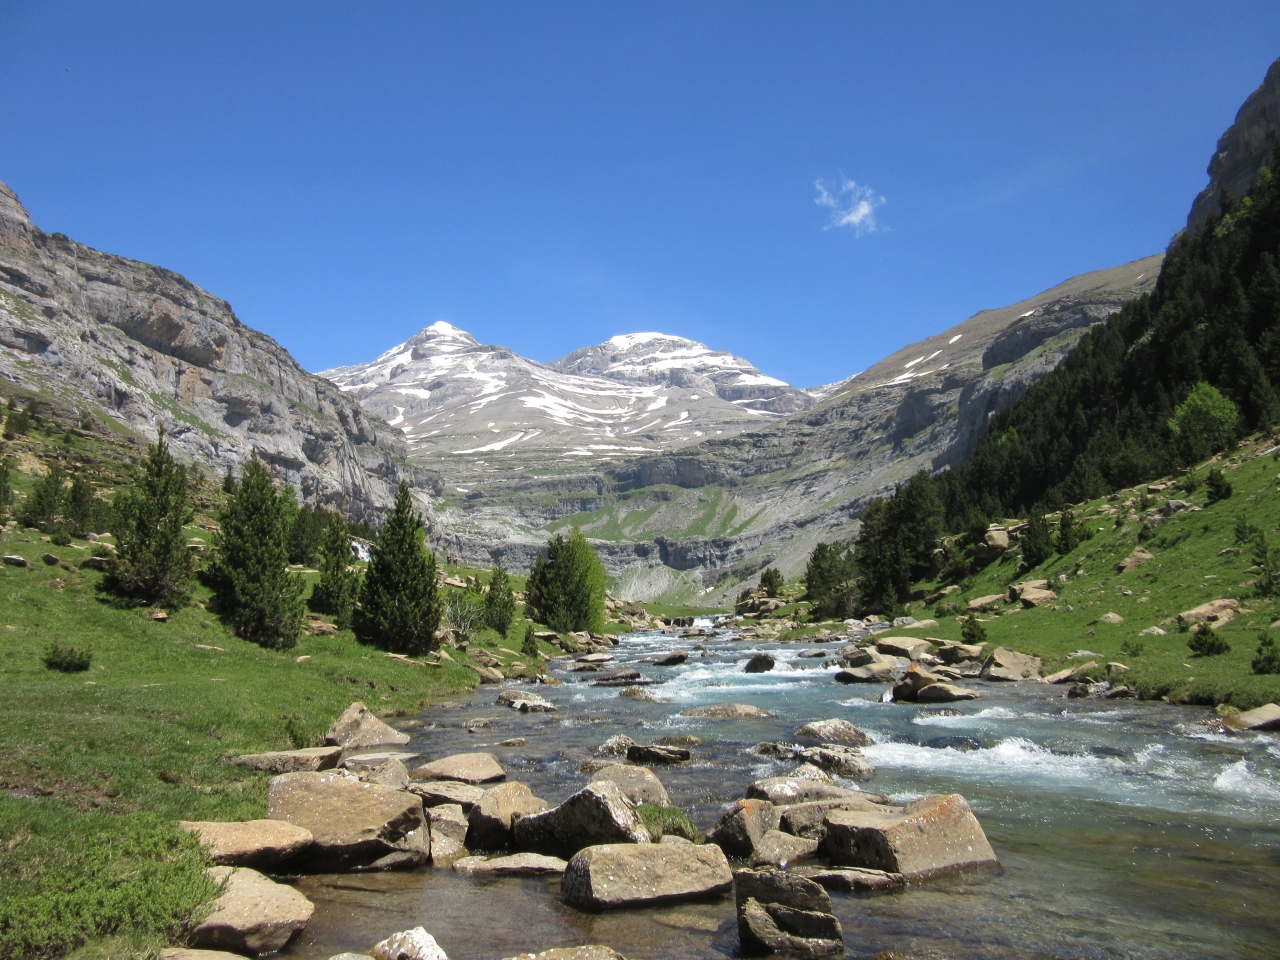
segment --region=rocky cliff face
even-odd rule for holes
[[[1280,130],[1280,59],[1271,65],[1261,85],[1246,100],[1239,110],[1234,123],[1221,137],[1208,167],[1209,185],[1196,197],[1188,218],[1188,229],[1197,227],[1219,211],[1222,191],[1226,190],[1237,199],[1242,197],[1256,176],[1266,164],[1275,148]]]
[[[0,182],[0,374],[13,385],[9,392],[36,396],[65,410],[152,441],[163,426],[178,452],[218,473],[238,469],[256,452],[281,479],[293,485],[307,500],[342,509],[355,518],[371,519],[393,501],[396,484],[405,476],[421,491],[439,481],[427,472],[406,466],[402,440],[327,381],[305,372],[278,343],[238,321],[228,304],[169,270],[93,250],[64,236],[39,231],[13,192]]]

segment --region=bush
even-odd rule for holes
[[[359,595],[361,575],[352,565],[354,558],[347,522],[341,515],[335,514],[329,520],[319,551],[319,566],[320,578],[313,592],[312,604],[318,611],[332,615],[340,631],[352,627],[355,604]]]
[[[966,609],[965,605],[956,601],[944,600],[938,603],[934,609],[935,617],[939,618],[960,615],[964,613]]]
[[[1222,655],[1230,651],[1230,644],[1209,627],[1202,623],[1193,632],[1187,643],[1193,654],[1202,657]]]
[[[1062,509],[1058,535],[1055,545],[1056,552],[1060,555],[1065,556],[1073,551],[1082,541],[1083,537],[1073,511],[1069,505],[1064,504]]]
[[[1280,590],[1280,547],[1273,547],[1265,533],[1258,530],[1253,539],[1253,558],[1260,571],[1255,581],[1259,593],[1265,596],[1273,595]]]
[[[505,637],[514,619],[516,603],[510,585],[509,578],[500,562],[492,570],[484,603],[485,623],[499,634]]]
[[[301,632],[305,613],[301,597],[305,586],[303,578],[288,571],[281,501],[264,466],[255,455],[222,516],[221,531],[216,540],[219,552],[214,573],[221,608],[237,635],[270,649],[290,649],[296,644]]]
[[[575,527],[570,536],[556,535],[548,544],[546,556],[539,554],[535,559],[526,590],[526,611],[530,618],[546,624],[558,632],[587,631],[600,632],[604,625],[604,598],[606,577],[603,567],[581,531]]]
[[[1210,470],[1206,478],[1207,498],[1209,504],[1230,498],[1233,492],[1233,488],[1231,484],[1225,477],[1220,469],[1216,468]]]
[[[1145,646],[1142,642],[1131,640],[1124,640],[1120,647],[1120,654],[1132,657],[1139,657],[1144,653]]]
[[[0,457],[0,519],[5,518],[12,504],[12,492],[10,468],[6,460]]]
[[[527,623],[521,649],[522,655],[533,658],[540,658],[540,653],[533,623]]]
[[[1195,384],[1187,398],[1175,409],[1173,417],[1167,421],[1168,428],[1172,432],[1184,463],[1197,462],[1224,448],[1234,437],[1239,415],[1235,404],[1212,385],[1202,381]]]
[[[66,474],[59,462],[55,461],[48,465],[45,473],[35,485],[18,514],[18,521],[25,527],[35,527],[46,533],[56,531],[64,518]]]
[[[465,641],[470,640],[473,634],[484,626],[486,614],[484,600],[481,595],[471,589],[445,589],[442,599],[442,618],[445,624],[458,640]]]
[[[673,807],[655,803],[642,803],[637,808],[637,812],[655,842],[665,835],[670,835],[682,837],[694,843],[701,843],[703,838],[695,825],[683,812]]]
[[[775,568],[769,567],[762,572],[759,583],[760,589],[764,591],[766,597],[778,598],[784,584],[784,579],[781,573]]]
[[[47,647],[42,657],[46,668],[66,673],[82,672],[90,669],[92,656],[92,652],[89,648],[79,649],[72,647],[63,647],[55,641]]]
[[[442,611],[437,582],[436,558],[425,547],[422,517],[414,508],[407,484],[401,481],[394,506],[377,538],[361,591],[361,614],[357,621],[358,631],[365,640],[385,649],[412,655],[434,650]]]
[[[1263,533],[1262,529],[1255,526],[1248,521],[1245,515],[1241,515],[1236,521],[1234,528],[1234,539],[1237,544],[1243,544],[1248,543],[1256,539],[1259,535]]]
[[[971,644],[975,645],[984,643],[988,641],[986,630],[978,620],[976,614],[971,614],[963,623],[961,627],[962,640],[966,644]]]
[[[1040,511],[1032,511],[1028,525],[1021,538],[1021,551],[1024,562],[1031,568],[1039,566],[1051,557],[1055,551],[1051,529],[1047,519]]]
[[[149,447],[146,459],[135,465],[131,485],[117,494],[110,527],[117,542],[117,558],[111,564],[105,586],[120,595],[172,608],[185,603],[194,571],[193,561],[183,526],[190,518],[188,476],[184,467],[173,460],[162,432],[156,444]]]
[[[1269,630],[1265,629],[1258,634],[1259,643],[1251,666],[1253,673],[1261,675],[1274,674],[1280,674],[1280,649],[1270,635]]]

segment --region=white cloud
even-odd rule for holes
[[[877,194],[869,187],[861,185],[850,179],[841,179],[837,182],[818,179],[813,183],[817,194],[814,202],[819,206],[829,208],[832,212],[827,228],[852,227],[858,236],[883,229],[877,220],[877,210],[886,203],[885,198]]]

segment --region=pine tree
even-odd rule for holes
[[[516,606],[508,576],[499,561],[492,570],[489,581],[489,590],[485,597],[485,621],[488,626],[505,637],[514,619]]]
[[[401,481],[393,508],[378,536],[361,591],[361,617],[358,625],[361,633],[368,641],[385,649],[412,654],[429,651],[436,646],[435,633],[441,618],[441,604],[438,592],[435,557],[424,546],[424,533],[421,515],[414,509],[407,484]]]
[[[759,585],[767,597],[774,598],[779,596],[783,586],[784,580],[780,571],[772,567],[768,567],[761,574]]]
[[[83,538],[89,533],[99,515],[98,502],[94,495],[92,487],[87,478],[79,472],[73,480],[66,499],[66,516],[71,533],[75,536]]]
[[[522,655],[532,658],[540,658],[540,653],[533,623],[527,623],[521,649]]]
[[[526,607],[531,618],[548,625],[558,632],[602,630],[604,623],[604,600],[606,577],[603,567],[583,534],[575,527],[568,539],[558,533],[548,544],[546,557],[537,556],[531,571],[526,592]]]
[[[987,632],[975,615],[971,615],[961,624],[961,631],[962,639],[965,644],[979,645],[987,642]]]
[[[1230,498],[1233,492],[1233,486],[1225,477],[1221,470],[1213,467],[1209,472],[1206,478],[1207,500],[1210,504]]]
[[[6,458],[0,453],[0,519],[3,519],[8,512],[12,504],[12,490],[10,469]]]
[[[303,578],[288,571],[281,501],[263,464],[255,457],[247,467],[222,517],[221,531],[217,539],[219,554],[215,569],[220,605],[236,633],[240,636],[268,648],[289,649],[297,643],[305,615],[302,594],[306,584]]]
[[[1259,643],[1251,667],[1253,673],[1261,675],[1280,674],[1280,649],[1271,636],[1268,629],[1263,629],[1258,635]]]
[[[1064,557],[1074,551],[1081,541],[1081,533],[1080,529],[1070,505],[1064,504],[1062,509],[1058,535],[1055,545],[1056,552]]]
[[[64,517],[66,475],[60,463],[56,461],[48,465],[44,475],[37,483],[20,510],[18,520],[25,527],[35,527],[47,533],[56,531]]]
[[[1029,520],[1028,527],[1021,539],[1022,558],[1029,568],[1037,567],[1051,557],[1054,552],[1054,544],[1049,522],[1039,510],[1034,510]]]
[[[319,549],[319,566],[320,578],[313,593],[312,602],[316,610],[332,615],[340,631],[352,627],[355,605],[359,595],[361,574],[350,566],[355,556],[351,546],[348,524],[342,515],[334,514],[330,519]]]
[[[806,598],[812,605],[812,614],[816,616],[843,619],[852,615],[856,602],[856,568],[853,561],[853,552],[847,545],[819,543],[815,547],[808,561],[805,574]]]
[[[116,540],[117,553],[105,583],[109,589],[121,595],[173,608],[186,602],[193,573],[193,561],[183,526],[190,518],[187,472],[171,455],[162,431],[156,444],[149,446],[146,459],[135,466],[132,485],[116,494],[110,529]]]

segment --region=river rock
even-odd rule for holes
[[[784,806],[799,803],[827,800],[841,800],[859,797],[858,792],[846,789],[833,784],[829,780],[825,782],[792,775],[757,780],[747,788],[746,795],[748,799],[768,800],[776,806]]]
[[[496,850],[506,847],[510,840],[512,824],[521,817],[542,812],[548,809],[548,802],[535,796],[527,785],[515,781],[496,786],[487,791],[471,810],[468,821],[469,825],[464,838],[467,845],[473,849]]]
[[[326,747],[243,755],[232,757],[229,762],[254,770],[276,774],[310,771],[320,771],[335,768],[344,748],[340,746],[326,746]]]
[[[868,735],[846,720],[834,718],[829,720],[813,721],[803,726],[796,732],[795,736],[853,747],[860,747],[869,745],[873,742]]]
[[[670,702],[662,697],[658,696],[645,687],[637,686],[627,686],[619,692],[619,696],[632,699],[639,702],[664,703]]]
[[[1223,720],[1226,726],[1236,730],[1280,730],[1280,706],[1274,703],[1268,703],[1263,706],[1227,717]]]
[[[314,842],[303,858],[323,866],[389,868],[425,862],[429,855],[429,834],[420,796],[383,786],[362,782],[344,771],[289,773],[272,778],[268,789],[267,818],[288,821],[311,832]]]
[[[864,868],[835,868],[831,869],[818,869],[804,875],[826,889],[849,893],[882,893],[895,892],[905,889],[906,879],[900,874]]]
[[[159,951],[157,960],[245,960],[241,955],[215,950],[205,950],[182,947],[169,947]]]
[[[863,756],[859,748],[832,743],[802,749],[795,754],[798,758],[826,772],[849,778],[866,778],[874,775],[875,771],[874,765]]]
[[[899,702],[915,702],[921,690],[929,685],[937,683],[940,678],[936,675],[920,667],[916,664],[912,664],[908,669],[902,680],[893,687],[893,700]]]
[[[227,866],[268,867],[289,859],[310,847],[313,841],[310,831],[281,820],[263,819],[244,822],[179,822],[180,829],[197,834],[201,844],[207,848],[210,858],[215,864]]]
[[[637,745],[635,741],[626,735],[618,734],[609,738],[594,750],[595,756],[626,756],[628,749],[632,746]]]
[[[447,838],[460,845],[464,845],[468,835],[469,821],[459,804],[442,804],[429,808],[426,812],[433,848],[439,838]]]
[[[854,797],[840,800],[813,801],[789,805],[779,808],[778,828],[786,833],[809,839],[822,840],[826,834],[826,818],[829,813],[836,810],[883,810],[883,806],[879,805],[868,797],[859,794]]]
[[[411,781],[406,789],[421,798],[425,808],[444,804],[455,803],[461,806],[464,812],[469,812],[481,799],[486,793],[485,789],[472,784],[450,781]]]
[[[500,684],[506,679],[503,673],[498,669],[494,667],[484,666],[477,666],[473,667],[478,674],[480,684]]]
[[[358,773],[359,778],[366,782],[378,784],[400,790],[407,789],[410,783],[410,776],[403,762],[397,759],[390,759],[363,773]]]
[[[758,673],[767,672],[773,670],[776,664],[775,658],[765,653],[755,653],[744,667],[744,672],[749,673]]]
[[[376,960],[448,960],[447,956],[434,939],[422,926],[398,933],[378,943],[370,949],[369,954]]]
[[[575,854],[566,868],[561,887],[565,900],[572,905],[588,909],[603,909],[686,900],[722,894],[732,888],[733,876],[723,852],[714,844],[624,844],[591,845]]]
[[[983,680],[1018,681],[1028,679],[1039,679],[1040,658],[1028,656],[1010,648],[1001,646],[995,649],[987,658],[982,667],[980,675]]]
[[[352,771],[364,778],[374,769],[390,761],[397,761],[402,765],[421,756],[420,754],[406,751],[378,751],[347,756],[339,762],[338,767]]]
[[[193,946],[253,954],[274,952],[284,947],[311,919],[315,907],[305,896],[287,885],[276,883],[250,868],[218,866],[207,871],[213,879],[226,884],[212,906],[212,912],[191,932],[190,941]]]
[[[591,782],[556,807],[515,820],[512,830],[512,845],[520,850],[560,856],[570,855],[595,843],[649,844],[651,839],[634,806],[619,786],[611,781]]]
[[[819,840],[795,836],[776,829],[767,831],[761,838],[749,860],[752,866],[769,866],[784,869],[790,864],[812,858],[816,855],[819,845]]]
[[[779,814],[773,803],[764,799],[743,799],[733,803],[708,835],[708,841],[717,844],[730,856],[745,860],[752,856],[764,835],[778,826]]]
[[[846,647],[841,652],[846,664],[850,667],[859,667],[879,663],[887,663],[886,658],[874,647],[862,649],[855,647]]]
[[[893,681],[893,673],[891,665],[885,662],[876,662],[870,664],[839,671],[834,675],[837,682],[848,684],[857,683],[881,683]]]
[[[765,718],[773,716],[769,712],[753,705],[730,703],[721,703],[690,708],[681,712],[680,716],[705,719],[742,719]]]
[[[881,811],[833,811],[828,815],[825,848],[833,866],[865,867],[903,875],[908,880],[921,879],[969,867],[998,866],[998,861],[980,825],[962,795],[928,795],[901,808],[887,808]]]
[[[1179,614],[1176,618],[1179,624],[1189,624],[1208,623],[1212,628],[1216,629],[1234,618],[1239,607],[1239,601],[1233,598],[1229,598],[1211,601]]]
[[[660,779],[647,767],[616,763],[596,771],[592,777],[592,782],[607,780],[616,784],[633,804],[652,803],[671,806],[670,798]],[[686,758],[689,751],[684,751]]]
[[[656,744],[642,745],[637,744],[628,748],[627,759],[633,763],[644,764],[670,764],[688,762],[691,758],[690,750],[680,747],[675,747]]]
[[[960,663],[969,660],[976,660],[982,656],[985,643],[973,644],[949,643],[942,646],[936,651],[936,655],[941,662],[948,665]]]
[[[584,946],[556,948],[536,953],[522,953],[503,960],[627,960],[610,947],[602,945],[584,945]]]
[[[508,689],[500,692],[495,703],[500,706],[505,706],[525,712],[551,712],[556,710],[555,706],[539,694],[532,691],[513,689]]]
[[[476,784],[501,780],[505,779],[506,774],[493,755],[488,753],[466,753],[453,755],[422,765],[413,770],[412,775],[415,780],[433,780],[450,781]]]
[[[876,641],[876,648],[879,653],[906,658],[916,662],[925,654],[931,653],[933,649],[933,644],[923,638],[901,637],[879,637]]]
[[[410,739],[409,735],[394,729],[375,716],[360,701],[351,704],[327,731],[325,739],[327,744],[340,746],[347,750],[363,747],[383,745],[406,745]]]
[[[687,661],[689,655],[687,651],[683,650],[674,650],[665,655],[659,657],[653,661],[656,666],[674,666],[682,664]]]
[[[820,957],[845,955],[840,922],[833,916],[830,898],[825,889],[811,880],[782,870],[739,870],[734,873],[736,906],[741,952],[747,954],[781,954],[792,957]]]
[[[532,853],[517,853],[510,855],[492,858],[473,856],[458,861],[453,864],[454,871],[471,874],[483,874],[529,876],[552,874],[563,874],[568,863],[559,858]]]
[[[940,703],[979,699],[979,693],[975,690],[959,686],[951,683],[938,682],[926,686],[920,690],[916,697],[917,701],[923,703]]]

